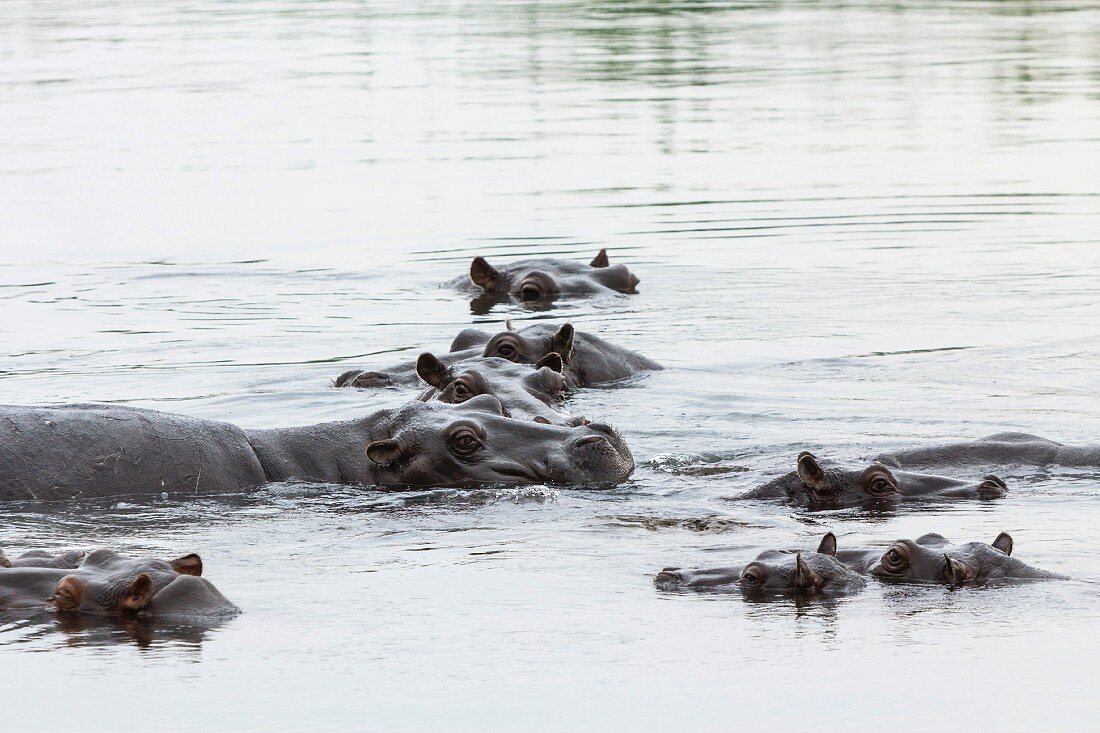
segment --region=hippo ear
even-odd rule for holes
[[[944,554],[944,567],[943,571],[945,579],[950,585],[956,585],[974,579],[976,575],[973,569],[967,564]]]
[[[470,274],[470,278],[473,283],[486,290],[491,290],[495,289],[500,280],[500,273],[483,258],[477,255],[471,263]]]
[[[74,612],[79,610],[83,604],[85,592],[85,583],[78,577],[70,575],[63,577],[56,587],[53,594],[47,601],[59,610]]]
[[[796,553],[796,567],[794,579],[794,583],[797,589],[802,590],[814,590],[820,587],[822,583],[821,579],[805,562],[801,557],[801,553]]]
[[[451,377],[448,367],[443,363],[432,353],[426,352],[419,355],[416,365],[416,370],[419,377],[430,386],[437,388],[441,388],[449,382]]]
[[[151,577],[145,573],[141,573],[130,583],[117,603],[116,610],[121,611],[139,611],[145,608],[151,600],[153,595],[153,585]]]
[[[201,576],[203,568],[202,560],[198,554],[192,553],[171,561],[171,565],[174,570],[182,575]]]
[[[804,451],[798,456],[797,463],[797,474],[804,484],[815,487],[821,485],[825,480],[825,473],[818,463],[816,458],[813,454]]]
[[[1006,532],[1001,532],[997,537],[992,544],[992,546],[1007,555],[1011,555],[1013,548],[1013,538]]]
[[[573,354],[573,345],[575,332],[572,324],[566,323],[561,326],[552,336],[550,342],[550,351],[558,353],[565,364],[569,363]]]
[[[609,267],[609,260],[607,254],[606,249],[601,249],[599,252],[590,263],[590,267],[601,268]]]
[[[829,555],[835,557],[837,550],[837,538],[832,532],[828,532],[823,537],[817,549],[817,553]]]
[[[366,448],[366,452],[369,459],[375,463],[380,465],[387,466],[395,462],[404,454],[404,450],[400,442],[394,439],[372,441]]]
[[[553,372],[562,373],[564,369],[564,361],[558,352],[550,352],[535,362],[535,369],[546,367],[550,368]]]

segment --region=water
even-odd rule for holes
[[[215,629],[61,628],[51,616],[6,620],[0,631],[8,728],[116,730],[122,718],[156,730],[723,729],[752,723],[770,729],[878,730],[900,719],[913,728],[1079,729],[1094,722],[1100,497],[1096,473],[1016,471],[1008,498],[995,503],[929,504],[878,517],[852,511],[815,513],[728,498],[791,466],[800,449],[845,460],[891,448],[1019,429],[1071,443],[1097,442],[1100,255],[1100,7],[1066,2],[606,2],[121,4],[7,1],[0,9],[0,402],[120,401],[263,428],[356,416],[407,396],[327,389],[341,370],[445,346],[460,327],[553,317],[637,349],[670,367],[617,388],[578,392],[571,408],[622,428],[640,464],[630,483],[607,493],[536,488],[386,494],[331,486],[279,485],[229,500],[5,506],[0,547],[20,549],[103,545],[164,555],[201,552],[210,579],[246,613]],[[660,567],[740,564],[766,547],[812,546],[827,528],[849,546],[936,531],[961,542],[1012,532],[1020,558],[1075,580],[982,590],[880,587],[838,602],[751,604],[736,596],[657,593],[650,578]],[[561,304],[546,314],[499,306],[483,317],[438,284],[462,272],[474,253],[501,260],[538,253],[589,258],[602,246],[642,277],[640,296]]]

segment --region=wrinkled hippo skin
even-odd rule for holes
[[[239,614],[239,609],[225,598],[210,582],[201,577],[203,563],[197,554],[190,554],[169,562],[155,559],[126,557],[105,548],[84,553],[65,553],[59,557],[43,553],[28,553],[17,558],[12,567],[0,568],[0,611],[49,607],[65,613],[128,614],[166,619],[227,617]],[[72,567],[58,567],[78,555],[81,560]]]
[[[606,250],[602,249],[589,264],[555,258],[542,258],[525,260],[494,266],[480,256],[472,260],[468,276],[459,278],[449,283],[453,287],[477,295],[471,305],[475,313],[484,313],[494,304],[514,299],[531,307],[544,307],[561,297],[572,297],[619,293],[636,295],[639,279],[623,265],[611,265]]]
[[[459,405],[418,401],[355,420],[273,430],[243,430],[231,424],[118,405],[76,405],[57,407],[0,407],[0,500],[26,499],[47,500],[88,497],[164,493],[187,495],[238,492],[269,482],[294,480],[379,486],[459,486],[489,483],[583,485],[609,485],[623,481],[633,472],[633,459],[621,436],[603,424],[570,427],[507,419],[498,400],[482,394]]]
[[[905,583],[935,583],[953,586],[1012,580],[1043,579],[1065,579],[1065,576],[1034,568],[1011,556],[1014,542],[1009,534],[1003,532],[990,544],[975,542],[952,546],[947,539],[938,534],[927,534],[915,540],[898,540],[868,567],[869,572],[880,580]]]
[[[563,374],[569,387],[591,386],[620,380],[647,371],[661,370],[660,365],[636,352],[613,344],[586,332],[576,331],[571,324],[556,325],[539,323],[515,331],[511,329],[495,334],[477,329],[463,329],[452,342],[449,353],[435,355],[446,366],[459,369],[465,361],[479,357],[499,357],[515,363],[533,365],[553,353],[560,354],[564,364]],[[355,369],[346,371],[335,379],[335,387],[360,387],[411,386],[419,383],[415,362],[411,361],[378,371]]]
[[[699,591],[738,588],[748,594],[760,596],[774,595],[797,596],[837,595],[859,592],[866,584],[863,577],[838,560],[836,556],[836,537],[828,532],[821,541],[816,552],[806,553],[795,550],[768,550],[758,555],[756,559],[744,566],[691,570],[667,568],[656,575],[654,582],[661,590],[688,590]]]
[[[534,365],[522,365],[497,357],[474,357],[450,367],[432,353],[423,353],[417,361],[417,372],[423,382],[430,386],[417,398],[423,401],[435,400],[451,404],[460,404],[480,395],[490,395],[502,403],[505,417],[562,425],[584,425],[584,419],[571,417],[565,407],[564,400],[567,383],[562,374],[564,363],[558,354],[549,354]]]

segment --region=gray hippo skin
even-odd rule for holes
[[[468,277],[459,278],[449,283],[453,287],[477,295],[472,305],[475,312],[485,312],[494,304],[514,299],[530,306],[544,306],[563,296],[572,297],[619,293],[636,295],[639,279],[623,265],[611,265],[606,250],[602,249],[589,264],[555,258],[541,258],[525,260],[494,266],[482,257],[475,257],[471,263]]]
[[[647,371],[661,370],[660,365],[636,352],[609,343],[593,335],[575,330],[570,323],[559,326],[551,324],[536,324],[517,331],[508,330],[491,336],[483,348],[482,355],[488,357],[493,356],[524,364],[535,364],[548,353],[558,353],[566,366],[563,373],[570,387],[586,387],[617,381]],[[467,329],[455,339],[460,343],[469,341],[473,336]]]
[[[563,404],[567,385],[562,373],[564,365],[560,355],[549,354],[534,365],[521,365],[496,357],[475,357],[450,367],[432,353],[423,353],[417,361],[417,372],[423,382],[430,386],[417,398],[423,401],[435,400],[451,404],[459,404],[482,394],[491,395],[501,402],[506,417],[549,424],[570,425],[586,424],[584,419],[571,417]]]
[[[49,500],[123,495],[168,493],[187,495],[238,492],[269,482],[293,480],[378,486],[461,486],[487,483],[585,485],[608,485],[623,481],[633,472],[633,458],[619,434],[603,424],[569,427],[506,419],[499,401],[483,394],[457,406],[436,402],[414,402],[354,420],[283,429],[246,431],[230,424],[125,406],[77,405],[58,407],[0,407],[0,500]]]
[[[865,587],[865,579],[837,559],[836,537],[831,533],[826,533],[815,552],[807,553],[789,550],[769,550],[762,553],[753,561],[744,566],[691,570],[667,568],[657,574],[654,581],[658,588],[665,590],[692,590],[697,591],[736,588],[753,595],[796,595],[800,596],[837,595],[857,592]]]
[[[129,613],[141,616],[172,619],[225,617],[239,614],[239,609],[225,598],[209,581],[201,578],[202,562],[198,555],[190,554],[169,562],[154,559],[125,557],[109,549],[98,549],[85,553],[66,553],[64,557],[81,556],[80,562],[73,568],[57,567],[53,557],[42,553],[27,553],[18,559],[27,561],[14,567],[0,568],[0,610],[6,611],[49,607],[69,613],[112,614]]]
[[[562,356],[564,367],[563,373],[569,387],[591,386],[623,379],[647,371],[661,370],[659,364],[631,350],[615,345],[586,332],[576,331],[571,324],[556,325],[539,323],[516,331],[511,329],[495,334],[472,328],[461,331],[452,342],[449,353],[436,355],[445,366],[458,368],[465,362],[477,357],[499,357],[515,363],[534,365],[554,352]],[[336,378],[334,386],[364,388],[394,386],[412,386],[418,384],[415,362],[410,361],[384,370],[347,370]]]
[[[1000,433],[976,440],[883,453],[865,465],[846,466],[818,460],[813,454],[804,451],[797,459],[796,470],[754,489],[742,498],[787,498],[801,505],[813,508],[833,508],[875,504],[915,498],[965,498],[994,499],[1003,497],[1007,492],[1006,482],[994,475],[987,475],[978,480],[965,480],[927,473],[923,471],[957,471],[975,468],[987,470],[1018,466],[1035,466],[1100,467],[1100,446],[1069,446],[1036,436],[1022,433]]]
[[[954,586],[966,584],[981,584],[999,581],[1034,579],[1065,579],[1065,576],[1034,568],[1012,557],[1013,541],[1010,535],[1003,532],[990,544],[975,542],[952,546],[941,534],[927,534],[915,540],[898,540],[869,567],[870,573],[881,580],[906,583],[936,583]]]

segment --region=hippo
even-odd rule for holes
[[[931,467],[946,468],[961,468],[975,466],[1037,466],[1100,467],[1100,445],[1070,446],[1031,434],[1015,432],[1004,432],[983,437],[978,439],[904,450],[881,454],[874,459],[881,464],[897,468],[924,469]]]
[[[468,277],[459,278],[449,283],[452,287],[477,294],[471,306],[475,312],[486,312],[492,305],[514,299],[530,307],[545,307],[559,297],[587,296],[606,294],[636,294],[639,280],[626,266],[610,264],[606,249],[602,249],[588,265],[579,262],[554,258],[539,258],[518,261],[495,267],[479,255],[472,260]]]
[[[990,544],[975,542],[952,546],[944,536],[933,533],[924,535],[915,540],[898,540],[867,568],[873,576],[884,581],[908,583],[936,583],[954,586],[969,584],[984,584],[997,581],[1039,579],[1067,579],[1065,576],[1032,567],[1012,557],[1013,539],[1008,533],[1003,532]]]
[[[497,357],[476,357],[448,366],[432,353],[423,353],[417,361],[417,373],[429,387],[417,398],[423,401],[436,400],[452,404],[459,404],[482,394],[492,395],[502,403],[506,417],[539,422],[547,424],[574,425],[584,424],[584,418],[570,416],[564,407],[564,396],[567,385],[562,373],[565,364],[557,353],[551,353],[532,365],[522,365]]]
[[[516,363],[534,365],[554,352],[560,356],[564,365],[562,372],[569,387],[586,387],[617,381],[645,372],[663,369],[658,363],[633,351],[610,343],[589,333],[577,331],[568,323],[557,326],[547,323],[538,323],[515,331],[509,322],[505,331],[495,334],[472,328],[461,331],[452,342],[448,354],[437,354],[437,359],[447,367],[457,367],[461,363],[477,357],[499,357]],[[419,382],[415,362],[408,362],[379,371],[355,369],[346,371],[336,378],[334,386],[365,388],[395,386],[413,386]]]
[[[678,568],[664,568],[654,579],[655,585],[664,590],[712,590],[735,587],[754,595],[796,595],[800,596],[839,595],[857,592],[866,586],[865,579],[836,558],[836,537],[831,533],[826,533],[815,552],[805,553],[795,550],[768,550],[758,555],[756,559],[743,567],[739,566],[696,570],[682,570]]]
[[[295,480],[383,487],[467,486],[490,483],[604,486],[623,482],[633,471],[634,461],[622,437],[607,425],[562,426],[508,419],[499,400],[482,394],[459,405],[416,401],[357,419],[289,428],[247,431],[230,424],[121,405],[73,405],[54,407],[0,406],[0,500],[48,500],[127,495],[192,495],[246,491],[268,482]]]
[[[49,607],[68,613],[112,614],[131,613],[146,617],[168,618],[225,617],[239,614],[239,609],[225,598],[210,582],[201,577],[202,561],[198,554],[189,554],[170,562],[155,559],[126,557],[108,549],[98,549],[83,553],[65,553],[64,558],[81,557],[75,567],[56,567],[58,557],[42,553],[28,553],[18,559],[27,561],[16,566],[0,568],[0,610],[5,611]]]
[[[997,476],[987,475],[979,481],[968,481],[939,475],[893,470],[878,462],[863,466],[840,466],[820,461],[810,452],[802,452],[796,460],[796,470],[755,488],[740,498],[784,498],[812,509],[824,509],[863,506],[872,508],[914,498],[963,498],[996,499],[1007,495],[1007,484]]]

